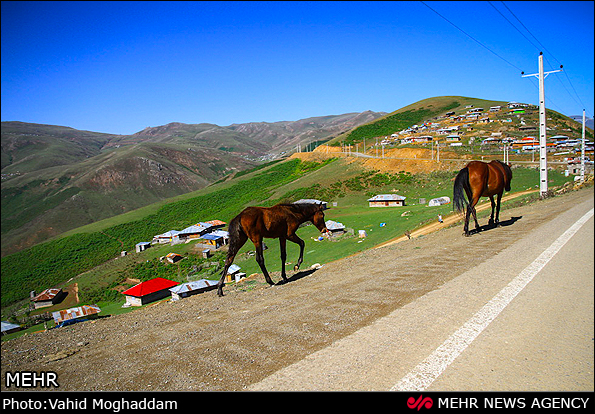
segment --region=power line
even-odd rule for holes
[[[539,51],[541,50],[523,33],[503,14],[495,7],[491,1],[488,1],[488,2],[504,19],[516,30],[530,43]]]
[[[510,9],[502,0],[501,2],[504,6],[515,18],[523,27],[537,42],[542,48],[544,50],[551,56],[561,65],[561,63],[555,57],[555,56],[548,51],[531,32]]]
[[[521,21],[503,1],[501,2],[504,6],[514,17],[521,25],[535,40],[560,66],[562,68],[563,66],[559,60],[550,52],[545,47]],[[572,99],[584,109],[585,106],[575,88],[569,76],[566,69],[563,71],[575,95],[578,100],[570,93],[562,81],[558,79],[561,84],[566,91]],[[490,2],[493,8],[497,10],[518,32],[536,48],[535,44],[531,41],[511,22]],[[550,62],[550,66],[553,67],[553,66]],[[549,62],[546,56],[546,60]]]
[[[505,62],[518,70],[522,72],[522,69],[521,69],[498,54],[482,43],[469,34],[435,10],[424,2],[420,1],[423,4],[443,19],[467,36],[484,48]]]

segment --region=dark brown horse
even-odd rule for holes
[[[455,179],[453,201],[453,209],[459,212],[463,212],[467,204],[464,229],[464,235],[469,237],[469,222],[470,214],[473,214],[477,233],[481,230],[477,220],[475,207],[481,197],[489,197],[491,202],[492,211],[489,223],[490,227],[494,225],[499,226],[499,214],[502,195],[504,191],[510,191],[510,185],[512,178],[512,173],[510,166],[499,161],[495,160],[488,163],[480,161],[473,161],[467,164],[458,174]],[[495,195],[497,196],[497,204],[494,200]],[[494,210],[496,206],[496,212],[494,221]],[[465,200],[465,192],[469,201]]]
[[[253,243],[256,250],[256,260],[260,267],[267,282],[271,285],[274,285],[265,266],[263,251],[263,238],[279,238],[282,264],[282,279],[286,281],[285,265],[286,257],[286,240],[293,242],[300,246],[300,256],[293,270],[298,270],[302,262],[305,242],[296,235],[297,228],[303,223],[310,221],[323,233],[327,232],[322,204],[279,204],[269,208],[263,207],[247,207],[229,223],[229,234],[230,240],[228,252],[221,278],[218,283],[218,295],[223,296],[222,289],[227,272],[239,250],[249,238]]]

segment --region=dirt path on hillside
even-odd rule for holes
[[[225,287],[226,296],[220,298],[212,291],[175,302],[163,302],[129,313],[29,335],[2,343],[1,362],[3,391],[7,371],[52,371],[57,373],[61,391],[79,390],[150,391],[187,391],[244,390],[280,369],[298,361],[434,290],[501,251],[539,226],[552,220],[571,206],[593,197],[593,187],[542,201],[502,210],[501,220],[505,225],[468,238],[461,236],[461,226],[450,227],[404,242],[366,251],[346,259],[326,264],[318,270],[306,270],[311,263],[303,263],[304,272],[289,273],[290,283],[267,288],[263,278]],[[281,276],[276,273],[271,276],[277,282]]]

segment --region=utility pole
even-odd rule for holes
[[[581,182],[585,182],[585,109],[583,109],[582,126],[582,132],[581,153],[581,168],[580,172]]]
[[[540,153],[540,158],[539,162],[540,168],[540,198],[546,198],[548,193],[547,170],[547,157],[546,134],[546,112],[545,103],[544,80],[551,73],[560,72],[562,69],[552,71],[544,72],[543,65],[543,53],[540,51],[538,62],[539,72],[535,74],[524,75],[524,72],[521,73],[522,77],[536,76],[539,80],[539,127],[540,135],[539,139]]]

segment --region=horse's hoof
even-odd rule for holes
[[[298,271],[299,270],[299,266],[297,265],[294,266],[294,271]]]

